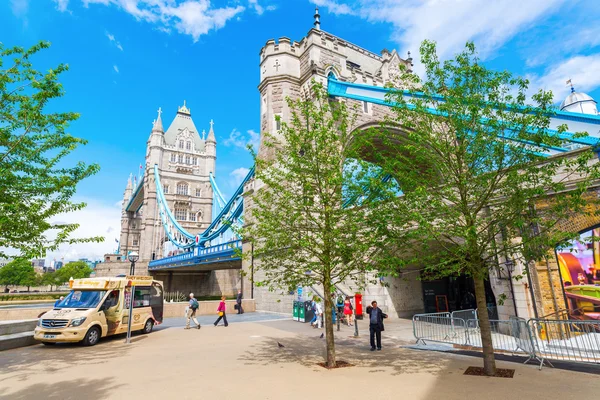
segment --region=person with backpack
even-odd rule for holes
[[[190,293],[189,296],[190,298],[188,308],[186,314],[186,325],[185,329],[190,329],[190,321],[193,320],[193,322],[197,325],[196,328],[199,329],[202,327],[196,318],[196,312],[199,307],[199,304],[193,293]]]
[[[221,320],[222,318],[224,322],[224,326],[226,327],[228,326],[228,322],[226,316],[226,303],[225,301],[226,297],[222,296],[218,307],[217,312],[219,316],[217,320],[215,321],[214,326],[216,327]]]

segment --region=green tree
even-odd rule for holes
[[[63,282],[59,282],[58,273],[55,271],[52,272],[48,272],[42,275],[42,282],[40,282],[44,285],[48,285],[50,286],[50,290],[52,291],[54,286],[58,286]]]
[[[248,214],[244,237],[254,243],[255,277],[257,284],[265,286],[271,290],[294,291],[298,286],[319,288],[323,294],[328,367],[335,367],[336,361],[332,317],[333,300],[332,296],[335,286],[348,280],[360,283],[370,266],[366,258],[378,240],[375,230],[364,224],[364,215],[359,208],[344,205],[356,190],[353,177],[360,169],[361,163],[348,145],[353,113],[349,112],[344,104],[331,101],[321,85],[313,83],[311,99],[287,100],[292,115],[288,123],[282,121],[281,130],[275,135],[263,134],[261,156],[255,156],[256,181],[265,184],[252,195],[253,205]]]
[[[7,286],[9,285],[20,286],[27,286],[29,291],[29,287],[35,285],[37,275],[30,261],[22,259],[16,259],[0,269],[0,284]]]
[[[65,264],[63,267],[56,271],[56,278],[60,285],[68,282],[71,278],[76,279],[87,278],[91,275],[92,270],[85,261],[75,261]]]
[[[62,243],[77,243],[104,240],[100,237],[76,239],[69,237],[79,225],[50,221],[57,215],[83,209],[86,203],[71,201],[79,181],[96,173],[100,167],[79,162],[70,168],[64,158],[80,145],[87,144],[85,140],[71,136],[66,130],[71,122],[80,116],[76,113],[46,112],[50,100],[64,96],[64,89],[57,79],[69,66],[61,64],[45,73],[39,72],[33,68],[31,58],[40,51],[49,47],[49,42],[41,42],[27,50],[19,47],[7,48],[0,42],[0,257],[7,257],[2,248],[10,248],[18,250],[23,258],[44,257],[47,250],[55,250]]]
[[[405,92],[394,90],[388,99],[393,106],[393,115],[382,127],[362,136],[359,145],[375,164],[395,178],[387,183],[371,181],[370,191],[379,193],[378,201],[369,204],[368,223],[378,227],[390,245],[378,254],[377,264],[393,266],[392,274],[407,266],[418,266],[429,277],[465,275],[473,277],[478,310],[486,310],[484,280],[488,279],[490,268],[501,268],[510,258],[520,258],[526,263],[540,258],[557,245],[576,236],[575,232],[561,231],[559,223],[575,214],[591,212],[585,193],[592,179],[598,179],[598,165],[594,160],[594,153],[588,148],[562,156],[547,157],[548,149],[566,145],[561,136],[567,127],[550,130],[550,119],[554,111],[551,92],[539,91],[533,97],[534,106],[527,103],[528,81],[509,73],[489,70],[478,60],[475,46],[471,43],[451,60],[439,62],[434,42],[424,41],[420,50],[425,73],[423,80],[407,72],[402,73],[398,82],[401,87],[414,88]],[[488,312],[479,311],[485,373],[490,375],[496,374]],[[579,133],[576,137],[583,141],[585,135]],[[398,185],[403,193],[402,197],[397,195]]]

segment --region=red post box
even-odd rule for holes
[[[355,297],[355,315],[356,319],[363,319],[363,309],[362,298],[362,294],[356,292]]]

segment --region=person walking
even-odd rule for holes
[[[237,291],[238,292],[236,300],[237,308],[237,314],[243,314],[244,312],[242,305],[242,299],[243,297],[241,289]]]
[[[190,301],[189,299],[189,304],[186,313],[186,324],[185,329],[190,329],[190,322],[192,319],[195,324],[196,324],[196,328],[199,329],[202,327],[196,318],[196,312],[199,307],[199,304],[193,293],[190,293],[189,295]]]
[[[214,326],[216,327],[221,320],[222,318],[224,322],[224,326],[226,327],[228,326],[228,322],[226,316],[226,305],[225,301],[226,297],[222,296],[218,307],[217,312],[219,316],[217,320],[215,321]]]
[[[313,314],[313,316],[311,320],[310,321],[310,325],[313,326],[313,325],[316,321],[317,317],[317,306],[316,297],[317,296],[313,297],[311,304],[311,310]]]
[[[349,296],[346,296],[346,300],[344,302],[344,316],[346,317],[346,321],[348,326],[353,326],[353,307]]]
[[[388,317],[387,314],[383,313],[381,309],[378,308],[376,301],[373,301],[369,307],[367,307],[366,311],[369,316],[370,324],[370,339],[371,351],[375,351],[376,347],[379,352],[382,348],[381,339],[381,333],[384,329],[383,319]]]
[[[315,302],[315,317],[314,328],[322,329],[322,320],[323,310],[321,305],[319,302]]]

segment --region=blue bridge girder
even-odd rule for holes
[[[547,155],[553,155],[562,153],[586,146],[598,146],[600,137],[600,115],[592,115],[561,111],[555,111],[551,117],[550,121],[549,132],[554,133],[569,144],[562,147],[546,147]],[[330,96],[351,99],[389,107],[394,105],[387,100],[387,95],[397,90],[397,89],[347,82],[338,80],[333,74],[328,77],[327,89]],[[407,90],[402,90],[403,97],[408,100],[413,97],[419,97],[418,93],[411,92]],[[567,131],[561,134],[558,133],[558,127],[564,124],[568,126]],[[587,132],[589,136],[585,137],[577,137],[575,134],[579,132]],[[433,114],[439,113],[434,107],[428,110]],[[513,140],[507,131],[505,140]],[[444,101],[443,97],[439,96],[435,100],[440,102]]]
[[[219,269],[228,269],[241,268],[241,259],[240,254],[242,243],[241,239],[204,248],[196,247],[191,251],[173,256],[151,261],[148,267],[148,271],[160,271],[174,269],[180,270],[185,269],[196,271]],[[214,268],[217,263],[219,268]]]

